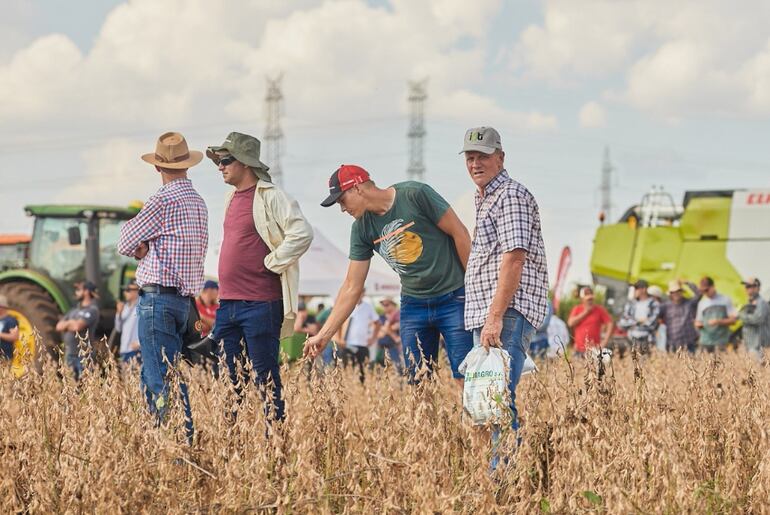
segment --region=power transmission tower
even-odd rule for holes
[[[275,184],[282,185],[283,174],[280,159],[283,148],[283,139],[284,135],[280,123],[280,118],[283,113],[283,96],[281,86],[282,74],[272,79],[267,76],[267,93],[265,98],[266,120],[265,135],[264,133],[265,155],[264,161],[270,168],[270,173]]]
[[[423,181],[425,175],[424,156],[424,140],[426,133],[424,122],[425,107],[427,79],[420,81],[409,81],[409,94],[408,98],[410,114],[409,128],[408,132],[409,154],[409,164],[407,170],[407,177],[411,180]]]
[[[601,212],[600,216],[602,220],[611,219],[612,200],[611,199],[612,175],[614,168],[610,160],[610,155],[609,148],[605,146],[604,153],[604,159],[602,169],[600,188],[601,200]]]

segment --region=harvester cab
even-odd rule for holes
[[[116,301],[120,299],[121,288],[135,273],[135,261],[118,254],[116,248],[122,223],[138,214],[139,207],[119,208],[102,206],[34,205],[24,207],[27,215],[35,217],[34,228],[29,247],[28,257],[23,267],[13,268],[0,272],[0,293],[7,296],[11,309],[11,314],[19,321],[20,337],[14,353],[13,368],[17,376],[25,372],[25,363],[32,359],[37,365],[43,350],[55,357],[59,354],[60,336],[55,330],[56,321],[74,304],[74,283],[89,280],[98,286],[100,317],[96,338],[109,334],[113,327]]]

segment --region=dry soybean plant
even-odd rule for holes
[[[201,368],[180,367],[190,387],[196,435],[192,448],[184,442],[182,413],[177,401],[166,423],[157,428],[146,412],[137,369],[121,371],[116,365],[85,373],[78,384],[52,364],[16,380],[7,368],[0,371],[0,506],[3,512],[58,513],[278,512],[309,513],[564,513],[587,512],[626,513],[763,513],[770,507],[769,372],[739,352],[709,356],[658,356],[617,360],[600,373],[590,362],[559,360],[541,364],[539,373],[522,378],[518,394],[522,423],[520,447],[509,431],[502,446],[512,457],[508,464],[490,475],[488,433],[471,425],[461,410],[459,389],[444,368],[435,380],[409,387],[390,370],[375,370],[361,386],[353,370],[333,369],[320,378],[301,364],[283,365],[287,418],[283,425],[266,423],[260,392],[248,385],[236,419],[230,417],[235,401],[226,377],[217,379]]]

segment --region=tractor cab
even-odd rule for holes
[[[36,218],[29,254],[29,268],[46,276],[55,283],[69,305],[74,299],[74,283],[90,280],[99,287],[99,304],[102,311],[113,310],[119,297],[121,285],[134,275],[135,260],[116,253],[121,224],[135,215],[137,211],[132,209],[111,208],[100,206],[26,206],[27,214]],[[112,317],[108,317],[109,313],[102,313],[100,326],[107,334],[112,327]]]
[[[74,283],[88,280],[98,286],[100,320],[95,337],[109,335],[113,327],[116,302],[120,299],[121,287],[134,277],[136,265],[135,260],[117,254],[117,244],[122,224],[139,212],[141,205],[126,207],[55,205],[33,205],[25,207],[26,214],[35,218],[33,232],[24,260],[19,262],[20,266],[0,271],[0,292],[8,298],[12,315],[19,321],[20,339],[15,346],[13,367],[15,374],[20,375],[27,369],[23,362],[33,355],[36,364],[43,348],[54,357],[58,355],[60,336],[55,330],[56,322],[74,303]],[[44,345],[41,349],[35,349],[35,343]]]

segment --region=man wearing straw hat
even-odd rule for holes
[[[254,369],[256,386],[270,389],[270,402],[265,402],[265,413],[268,419],[282,420],[285,413],[279,362],[280,338],[293,334],[294,320],[299,309],[299,258],[309,249],[313,236],[312,228],[300,210],[298,203],[272,182],[268,167],[260,159],[260,140],[249,135],[231,132],[221,145],[208,147],[206,154],[218,167],[225,182],[235,187],[226,199],[222,244],[219,256],[219,306],[211,339],[222,341],[225,360],[240,402],[242,393],[239,387],[237,364],[245,365],[244,351]],[[242,366],[243,373],[248,374],[248,367]]]
[[[143,155],[142,160],[154,166],[161,178],[162,186],[147,202],[138,215],[123,225],[118,245],[118,252],[139,260],[135,278],[140,290],[140,299],[138,308],[139,336],[142,358],[142,384],[151,413],[157,415],[159,424],[167,413],[169,384],[168,364],[174,365],[182,349],[182,335],[185,331],[193,299],[200,292],[204,282],[204,264],[208,243],[208,214],[205,202],[194,188],[186,170],[202,161],[202,152],[189,150],[185,138],[177,132],[167,132],[158,139],[155,152]],[[186,417],[185,425],[188,442],[192,444],[193,426],[187,387],[184,382],[180,382],[180,389]]]

